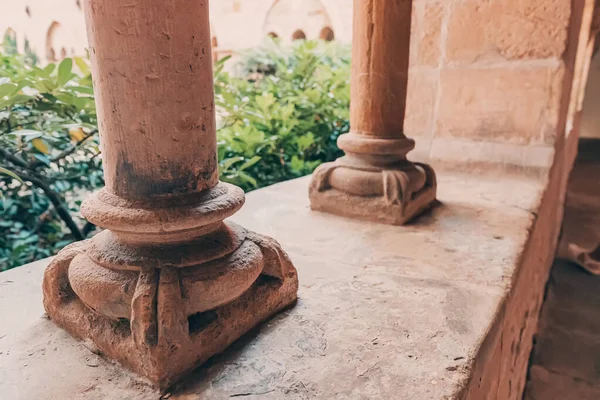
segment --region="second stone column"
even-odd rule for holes
[[[404,124],[407,96],[409,54],[412,0],[354,0],[354,18],[353,29],[350,133],[340,136],[337,144],[347,154],[334,162],[321,165],[314,173],[309,192],[312,209],[345,216],[391,224],[403,224],[416,216],[431,205],[436,196],[436,180],[434,170],[427,165],[408,161],[405,155],[414,148],[415,142],[404,135]]]

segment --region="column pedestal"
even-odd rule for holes
[[[102,355],[118,361],[163,389],[216,354],[221,352],[242,335],[277,312],[295,303],[298,284],[296,271],[288,257],[273,239],[250,232],[232,222],[221,222],[223,218],[237,211],[244,202],[243,190],[221,182],[215,188],[188,199],[170,200],[163,202],[127,202],[102,190],[84,203],[81,210],[90,221],[106,226],[106,220],[119,221],[89,240],[72,244],[63,249],[46,269],[43,286],[45,309],[53,321],[78,339],[93,341]],[[184,241],[169,242],[179,236],[189,237]],[[160,207],[169,203],[176,207]]]
[[[347,154],[334,162],[322,164],[314,173],[309,192],[312,209],[343,216],[395,225],[403,225],[431,206],[436,197],[436,178],[433,169],[429,165],[407,161],[405,154],[415,146],[411,139],[367,139],[351,133],[339,137],[338,144]]]

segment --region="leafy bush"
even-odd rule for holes
[[[24,57],[14,53],[7,52],[0,55],[0,169],[0,195],[0,270],[13,267],[54,254],[57,250],[72,241],[84,238],[91,229],[78,214],[80,200],[83,194],[103,185],[96,128],[96,115],[90,75],[86,62],[77,58],[78,73],[73,72],[73,59],[66,59],[58,65],[50,64],[43,68],[29,65]]]
[[[0,56],[0,271],[27,263],[54,254],[68,243],[87,237],[95,229],[78,214],[81,200],[91,191],[103,186],[95,107],[88,63],[83,58],[65,59],[59,64],[50,64],[42,68],[35,66],[35,58],[25,57],[5,49]],[[321,162],[334,159],[341,154],[335,143],[338,135],[348,131],[349,88],[349,53],[331,44],[301,41],[289,49],[272,43],[241,56],[237,76],[224,71],[225,59],[218,63],[215,70],[215,90],[219,124],[218,135],[218,151],[221,179],[251,190],[310,173]]]
[[[223,63],[218,65],[215,84],[216,102],[220,120],[218,134],[219,146],[218,150],[221,170],[221,179],[238,185],[248,190],[273,184],[285,180],[309,174],[322,162],[336,159],[340,154],[335,141],[340,134],[349,131],[349,52],[341,53],[336,46],[320,42],[298,41],[292,48],[283,48],[274,43],[245,55],[242,64],[246,67],[244,79],[223,72]]]

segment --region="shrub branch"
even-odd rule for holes
[[[75,239],[78,240],[82,240],[86,238],[75,222],[61,198],[43,179],[34,172],[28,169],[28,164],[4,149],[0,149],[0,154],[7,160],[19,168],[18,174],[21,179],[28,181],[36,187],[42,190],[54,207],[60,217],[66,225]]]

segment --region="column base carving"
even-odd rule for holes
[[[186,226],[184,233],[162,227],[174,225],[171,217],[155,223],[156,232],[150,233],[152,213],[162,216],[172,213],[181,215],[180,207],[152,209],[144,205],[131,214],[142,218],[141,230],[135,234],[128,228],[122,236],[106,229],[89,240],[72,244],[61,251],[46,269],[43,283],[44,307],[52,320],[75,337],[92,340],[103,355],[119,362],[164,389],[214,355],[220,353],[243,334],[281,310],[295,303],[298,284],[297,273],[288,256],[275,240],[249,231],[233,223],[217,221],[206,213],[194,229]],[[233,213],[243,202],[243,191],[230,185],[219,184],[212,195],[202,197],[204,203],[191,209],[201,210],[207,207],[220,215]],[[103,216],[108,208],[117,215],[126,205],[113,201],[102,192],[87,202],[88,215]],[[133,221],[121,219],[115,226],[129,227]],[[183,241],[192,231],[203,232],[200,236]],[[157,236],[167,240],[157,245]]]
[[[342,216],[395,225],[402,225],[410,221],[432,205],[436,198],[437,183],[434,171],[429,165],[411,162],[405,159],[398,161],[391,161],[383,156],[373,156],[349,154],[333,162],[323,164],[315,170],[309,190],[310,203],[313,210],[322,211]]]

